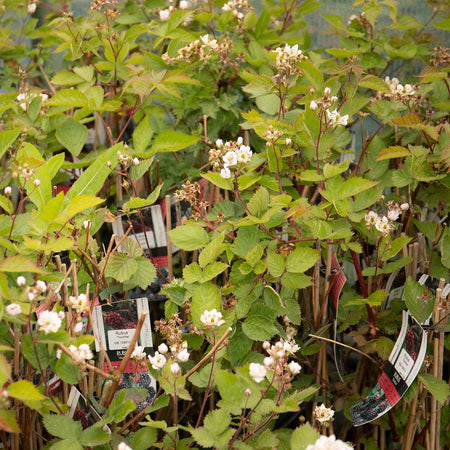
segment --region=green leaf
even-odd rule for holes
[[[53,436],[63,439],[79,439],[82,433],[82,428],[80,422],[76,421],[69,417],[64,415],[54,415],[46,414],[43,416],[44,420],[44,425],[47,431]]]
[[[47,101],[47,105],[52,106],[62,106],[66,108],[64,109],[69,109],[73,107],[80,107],[87,106],[87,99],[85,95],[81,91],[74,89],[64,89],[59,91],[52,97]]]
[[[82,77],[81,77],[75,73],[68,71],[62,71],[57,73],[56,73],[54,77],[51,79],[51,83],[58,86],[72,86],[80,83],[84,81]]]
[[[120,282],[128,281],[136,272],[138,268],[138,265],[136,260],[123,253],[116,253],[112,254],[107,262],[105,272],[105,276],[114,278]]]
[[[269,115],[273,115],[277,114],[280,108],[280,101],[279,97],[275,94],[269,93],[269,94],[257,96],[255,102],[258,108],[263,112]]]
[[[359,86],[388,94],[390,93],[390,90],[385,81],[375,76],[371,75],[368,75],[362,79],[358,84]]]
[[[352,177],[345,181],[339,188],[337,193],[336,200],[340,200],[357,194],[373,187],[379,183],[379,181],[375,181],[364,179],[360,177]]]
[[[261,245],[260,244],[256,244],[253,248],[248,251],[245,257],[246,261],[253,267],[254,267],[256,263],[260,260],[263,254],[263,249]]]
[[[86,141],[88,134],[88,129],[77,121],[70,117],[68,117],[57,129],[55,135],[59,142],[74,156],[78,156],[80,153]]]
[[[312,285],[312,281],[308,276],[303,273],[293,273],[287,272],[282,275],[281,280],[282,286],[287,288],[302,289]]]
[[[377,290],[368,297],[359,299],[351,300],[346,303],[346,305],[355,305],[368,304],[371,306],[379,306],[381,305],[383,301],[389,293],[387,291],[381,290]]]
[[[319,439],[320,435],[316,430],[312,428],[308,423],[301,426],[294,430],[291,437],[291,448],[298,450],[305,450],[308,445],[314,445],[317,440]]]
[[[150,285],[151,285],[156,278],[156,267],[152,264],[150,260],[144,257],[137,257],[136,260],[137,265],[137,269],[130,280],[140,286],[140,288],[144,290]]]
[[[318,251],[309,247],[301,247],[296,249],[289,254],[286,259],[286,271],[293,273],[303,273],[314,265],[317,261],[319,257]]]
[[[133,197],[127,202],[123,205],[123,210],[128,211],[144,207],[149,206],[155,203],[158,199],[163,184],[158,185],[146,199],[139,198],[137,197]]]
[[[180,132],[172,130],[164,130],[156,136],[154,140],[151,148],[153,152],[175,152],[190,146],[194,144],[198,141],[199,137],[197,136],[190,136]]]
[[[426,287],[421,285],[409,276],[406,281],[404,290],[405,302],[410,312],[419,323],[423,323],[427,320],[433,311],[435,301],[435,297],[431,295],[431,294]]]
[[[418,374],[419,379],[424,385],[431,394],[435,397],[437,401],[443,404],[446,401],[450,394],[450,388],[448,383],[441,379],[433,376],[433,375],[425,373]]]
[[[134,148],[137,152],[141,153],[145,152],[150,142],[154,132],[151,126],[150,119],[146,115],[141,121],[136,128],[133,133],[133,144]]]
[[[396,158],[399,158],[407,156],[412,156],[410,151],[407,148],[399,146],[390,146],[390,147],[380,150],[377,156],[376,160],[379,161]]]
[[[65,439],[55,443],[51,445],[51,450],[83,450],[83,446],[79,443],[77,439]]]
[[[0,132],[0,159],[12,145],[20,134],[21,134],[22,130],[21,128],[17,128],[19,129],[5,130]]]
[[[328,164],[328,163],[324,165],[323,171],[324,175],[326,178],[330,178],[338,175],[344,172],[348,169],[349,165],[349,161],[345,161],[341,163],[336,165]]]
[[[9,396],[13,397],[22,401],[26,403],[30,401],[41,401],[45,399],[45,398],[37,389],[31,382],[24,380],[19,380],[21,381],[14,382],[8,385],[7,390]]]
[[[193,262],[183,268],[183,279],[188,283],[194,283],[198,281],[202,278],[203,274],[203,272],[199,265],[197,263]]]
[[[6,432],[11,433],[21,433],[21,430],[16,420],[16,414],[15,410],[8,410],[0,409],[0,429]]]
[[[202,178],[203,178],[222,189],[227,190],[232,190],[233,188],[233,182],[229,179],[225,179],[221,177],[219,173],[214,172],[210,172],[206,174],[202,174]]]
[[[281,276],[283,273],[285,269],[285,257],[283,254],[279,254],[272,252],[268,251],[270,252],[267,252],[267,257],[266,261],[267,267],[271,275],[277,278]]]
[[[182,249],[190,251],[198,249],[207,245],[209,240],[207,232],[201,227],[192,225],[183,225],[177,227],[174,229],[169,231],[168,234],[173,244]]]
[[[260,187],[248,202],[247,207],[251,214],[255,215],[266,212],[268,208],[270,199],[268,190],[264,187]]]
[[[157,432],[156,428],[148,427],[144,427],[133,434],[130,444],[133,450],[146,450],[152,446],[157,440]]]
[[[123,150],[123,143],[119,143],[102,153],[81,176],[73,185],[65,196],[65,204],[68,204],[74,197],[82,195],[96,195],[103,185],[107,177],[111,174],[112,170],[117,164],[117,154],[118,150]],[[110,162],[110,166],[106,163]]]
[[[62,352],[61,358],[57,360],[55,367],[55,371],[58,376],[64,381],[69,384],[77,384],[81,380],[81,376],[79,367],[72,364],[72,360],[69,356]]]
[[[78,441],[84,446],[90,446],[88,447],[100,445],[108,443],[111,439],[111,435],[106,431],[104,429],[93,426],[83,431],[81,437]]]
[[[204,268],[208,264],[219,255],[222,251],[222,244],[224,240],[224,233],[221,233],[210,242],[201,252],[198,259],[200,267]]]
[[[9,215],[13,214],[14,210],[12,202],[6,197],[2,195],[0,195],[0,208],[4,209]]]
[[[76,65],[73,69],[74,72],[85,81],[89,82],[90,81],[91,81],[94,75],[94,67],[91,65],[87,66],[83,66],[77,67]]]
[[[224,271],[228,266],[228,265],[222,262],[218,261],[217,261],[209,265],[205,268],[202,278],[201,276],[201,282],[209,281],[210,280],[216,277]]]
[[[395,256],[396,256],[401,249],[413,239],[409,237],[400,237],[389,243],[385,243],[389,245],[388,249],[381,248],[381,255],[382,255],[381,259],[382,261],[386,261]]]
[[[131,400],[125,400],[126,392],[125,390],[118,393],[112,401],[109,407],[107,412],[109,417],[113,417],[114,422],[117,423],[122,422],[126,418],[128,414],[135,410],[136,406]]]
[[[236,326],[236,330],[231,338],[229,338],[229,344],[227,348],[228,355],[231,363],[234,367],[244,365],[247,361],[250,354],[251,349],[253,345],[253,341],[247,337],[245,333],[242,330],[241,324],[238,323]]]
[[[8,257],[4,259],[0,262],[0,272],[18,272],[22,273],[25,272],[42,273],[46,273],[45,271],[38,267],[35,263],[28,259],[20,255],[13,255],[15,256]]]
[[[204,328],[204,324],[200,321],[200,317],[204,312],[206,310],[210,311],[213,309],[220,310],[221,304],[221,292],[212,282],[208,281],[207,282],[198,286],[192,298],[191,309],[192,319],[195,325],[199,328]]]
[[[376,274],[386,274],[391,273],[397,269],[402,267],[411,262],[413,258],[409,257],[405,257],[389,263],[385,266],[382,268],[378,268],[378,270],[374,267],[365,268],[361,273],[365,276],[373,276]]]
[[[104,200],[100,198],[93,195],[79,195],[72,199],[68,205],[67,210],[68,217],[71,218],[77,214],[87,209],[91,208],[100,204],[104,202]]]
[[[274,335],[278,333],[278,330],[275,326],[265,315],[261,314],[253,314],[246,318],[246,319],[242,325],[242,329],[247,336],[251,339],[257,341],[262,341],[271,339]]]

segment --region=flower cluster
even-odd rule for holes
[[[57,332],[60,328],[62,324],[62,319],[64,319],[64,312],[47,311],[43,311],[39,314],[38,321],[39,328],[47,334],[51,332]]]
[[[244,145],[242,136],[235,141],[227,141],[224,143],[220,138],[216,142],[216,147],[209,152],[209,160],[215,168],[222,166],[220,173],[222,178],[227,179],[231,177],[230,167],[232,167],[250,162],[253,154],[249,146]]]
[[[282,82],[292,74],[293,75],[301,73],[301,70],[297,67],[297,63],[307,58],[302,52],[302,50],[298,48],[297,44],[291,47],[287,44],[283,47],[279,47],[272,51],[276,53],[276,66],[278,73],[276,77]]]
[[[222,6],[222,11],[226,12],[231,11],[233,15],[238,21],[240,25],[243,23],[244,19],[246,13],[253,9],[252,8],[248,0],[230,0]]]
[[[31,302],[37,299],[39,296],[47,291],[47,286],[44,281],[38,280],[34,286],[27,286],[24,291],[25,296],[27,300]],[[19,276],[16,281],[16,282],[19,287],[25,286],[26,280],[24,276]]]
[[[326,113],[327,118],[331,126],[335,126],[340,125],[346,126],[348,122],[349,116],[345,115],[341,116],[336,107],[332,112],[331,107],[338,101],[338,97],[334,95],[332,97],[330,87],[325,87],[322,98],[313,100],[310,103],[310,109],[314,111],[321,107]]]
[[[204,324],[206,328],[210,329],[217,328],[224,324],[225,322],[222,318],[222,313],[217,311],[214,307],[214,309],[210,311],[206,310],[203,313],[200,318],[200,321]]]
[[[169,6],[168,8],[159,10],[158,14],[161,21],[168,21],[172,13],[176,11],[177,9],[176,4],[175,6],[176,1],[174,0],[169,0]],[[188,0],[181,0],[178,5],[178,9],[182,10],[186,10],[190,8],[190,4]]]
[[[88,344],[82,344],[78,347],[71,345],[69,347],[69,351],[71,352],[74,362],[79,363],[84,363],[88,360],[94,359],[93,358],[93,354]]]
[[[90,306],[89,300],[85,294],[81,294],[77,296],[70,296],[69,298],[68,305],[75,309],[77,313],[81,314],[85,312],[89,312]]]
[[[404,85],[400,84],[399,80],[395,77],[391,79],[389,76],[386,76],[385,80],[384,80],[388,87],[391,93],[384,93],[384,96],[388,98],[394,98],[400,100],[407,100],[414,99],[417,91],[417,87],[409,84]]]
[[[268,129],[267,130],[263,132],[263,136],[266,140],[266,146],[270,147],[271,146],[283,136],[283,132],[280,130],[274,128],[273,125],[269,125]]]
[[[352,450],[353,448],[344,442],[338,439],[333,435],[329,436],[321,435],[314,444],[309,444],[306,448],[306,450]]]
[[[16,165],[13,172],[12,173],[12,177],[15,178],[19,177],[23,178],[26,183],[29,180],[33,177],[35,172],[35,168],[28,166],[30,165],[26,162],[22,165],[16,163]]]
[[[316,406],[313,411],[313,415],[316,420],[321,423],[326,423],[332,420],[334,413],[335,413],[333,409],[329,408],[326,407],[325,404],[321,404],[320,406]]]
[[[186,45],[178,50],[178,56],[172,57],[165,53],[162,55],[162,59],[169,64],[173,64],[182,61],[190,63],[196,60],[204,62],[208,61],[213,55],[218,56],[220,62],[223,62],[227,60],[232,47],[232,40],[225,38],[219,41],[216,39],[210,39],[209,35],[207,34],[202,36],[198,39]]]
[[[400,216],[401,212],[409,209],[409,203],[404,203],[400,205],[394,201],[389,201],[387,205],[388,209],[386,216],[379,216],[375,211],[370,211],[365,215],[365,219],[366,225],[369,230],[374,227],[381,233],[385,236],[387,235],[395,228],[394,223]]]
[[[296,334],[296,329],[289,324],[291,333],[287,340],[281,338],[279,341],[272,345],[267,341],[265,341],[262,346],[269,356],[265,357],[262,364],[255,363],[251,363],[249,367],[250,375],[257,383],[261,382],[265,377],[268,370],[278,375],[282,375],[285,374],[288,379],[298,374],[301,370],[301,366],[295,361],[287,363],[289,356],[297,352],[299,348],[293,339],[293,335]]]
[[[341,116],[337,110],[331,111],[328,109],[326,110],[327,116],[333,126],[340,125],[346,126],[348,122],[348,118],[349,118],[348,114]]]
[[[38,94],[31,92],[22,92],[15,98],[18,102],[20,107],[25,111],[27,111],[28,107],[28,105],[32,100],[38,96],[40,96],[43,103],[47,101],[48,99],[48,95],[44,93],[40,93]]]
[[[186,201],[192,206],[191,218],[198,219],[201,215],[201,211],[207,208],[209,204],[208,202],[202,199],[202,194],[200,184],[197,182],[192,183],[188,180],[185,184],[182,185],[182,189],[175,192],[174,197],[180,201]]]
[[[108,18],[112,19],[116,17],[119,13],[117,6],[118,0],[93,0],[91,3],[90,10],[93,11],[99,11],[104,13]]]
[[[433,54],[430,59],[430,63],[435,67],[442,66],[447,68],[450,64],[450,48],[448,48],[442,47],[438,45],[434,50]]]
[[[138,158],[134,158],[129,154],[122,152],[119,149],[118,152],[118,160],[122,165],[126,165],[131,162],[136,166],[140,164],[140,160]],[[123,148],[128,149],[128,147],[126,144]]]

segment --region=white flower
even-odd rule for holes
[[[37,187],[40,186],[41,183],[39,179],[35,179],[33,182],[33,185]]]
[[[289,145],[293,142],[292,141],[290,138],[286,138],[285,140],[285,144],[288,145]]]
[[[217,311],[215,308],[210,311],[206,310],[203,313],[200,317],[200,321],[208,328],[215,328],[220,326],[224,324],[225,322],[222,318],[222,313]]]
[[[9,315],[14,316],[15,316],[21,313],[21,307],[19,304],[15,303],[12,303],[6,307],[6,311]]]
[[[76,297],[70,295],[69,299],[70,305],[79,313],[83,313],[89,311],[90,307],[89,301],[86,295],[85,294],[81,294]]]
[[[388,219],[394,222],[395,221],[399,218],[400,212],[400,210],[398,209],[393,209],[389,211],[388,211],[387,215]]]
[[[181,369],[178,363],[174,362],[176,363],[171,364],[170,369],[172,374],[175,375],[179,374],[181,370]]]
[[[336,96],[332,96],[330,100],[332,102],[336,102],[338,99],[338,97]]]
[[[201,35],[200,39],[204,45],[208,45],[209,41],[209,35],[207,34],[202,36]]]
[[[62,320],[63,320],[65,319],[65,315],[64,311],[60,311],[57,313],[59,318]]]
[[[140,163],[140,161],[136,156],[133,160],[133,162],[134,166],[138,166]]]
[[[314,100],[310,102],[310,109],[314,111],[315,110],[318,108],[318,105]]]
[[[379,217],[378,216],[374,211],[369,211],[369,213],[365,214],[365,216],[366,226],[369,228],[374,225],[375,225]]]
[[[35,294],[32,292],[28,292],[27,294],[27,298],[31,303],[35,298],[36,297]]]
[[[263,349],[267,350],[270,349],[271,346],[269,341],[264,341],[262,345]]]
[[[354,20],[358,19],[357,18],[357,17],[356,15],[352,15],[349,17],[348,24],[349,24]]]
[[[119,444],[117,448],[117,450],[134,450],[124,442],[123,442],[119,443]]]
[[[168,352],[168,348],[166,344],[164,343],[163,343],[158,346],[158,352],[162,354],[164,354]]]
[[[227,3],[222,7],[222,11],[227,12],[227,11],[231,11],[231,6]]]
[[[252,393],[252,392],[248,387],[245,391],[245,395],[249,397]]]
[[[154,356],[153,357],[149,357],[149,360],[153,368],[153,369],[157,370],[163,368],[167,361],[165,357],[157,351],[156,351]]]
[[[327,110],[327,115],[328,119],[332,122],[333,125],[347,125],[349,116],[347,115],[341,116],[337,110],[336,109],[333,111]]]
[[[228,151],[223,157],[223,161],[224,163],[227,167],[236,165],[238,160],[238,156],[237,156],[236,152],[232,151]]]
[[[273,368],[275,361],[273,357],[269,356],[270,357],[265,357],[263,361],[263,365],[268,369]]]
[[[60,359],[62,355],[62,351],[61,349],[57,349],[56,352],[56,358],[59,359]]]
[[[242,137],[238,137],[236,142],[239,146],[243,144],[243,139]]]
[[[186,349],[182,349],[181,351],[176,354],[176,359],[177,359],[181,362],[185,362],[189,360],[189,353]]]
[[[35,285],[36,289],[40,292],[46,292],[47,288],[47,285],[45,281],[39,280],[37,280]]]
[[[181,0],[179,3],[179,8],[183,10],[184,10],[188,9],[189,5],[189,2],[186,0]]]
[[[143,346],[139,346],[137,345],[133,351],[130,357],[138,361],[143,359],[146,357],[146,353],[142,350],[144,350],[144,347]]]
[[[267,370],[265,366],[257,363],[250,363],[249,368],[249,372],[251,377],[258,383],[259,383],[264,380],[265,376],[266,376]]]
[[[16,282],[19,287],[24,286],[26,283],[26,278],[23,276],[19,276],[18,278],[17,276]]]
[[[292,361],[287,365],[289,370],[290,371],[292,375],[297,375],[301,370],[301,365],[294,361]]]
[[[11,195],[12,191],[12,190],[11,186],[6,186],[4,189],[4,194],[8,196]]]
[[[220,176],[225,179],[229,179],[231,176],[231,172],[229,168],[227,167],[223,167],[225,168],[221,169]]]
[[[70,345],[69,350],[72,354],[72,356],[75,362],[85,362],[86,360],[90,360],[93,358],[93,354],[88,344],[82,344],[78,347],[74,346],[75,345]]]
[[[41,93],[39,94],[42,100],[41,99],[42,103],[43,103],[47,101],[49,97],[48,95],[44,93]]]
[[[321,435],[314,444],[311,444],[307,446],[305,450],[353,450],[353,448],[344,442],[340,440],[336,439],[334,435],[327,436]]]
[[[218,148],[221,148],[224,144],[222,139],[217,139],[215,145],[216,143],[216,147]]]
[[[38,320],[38,324],[41,329],[47,334],[50,332],[57,332],[61,326],[62,322],[61,318],[59,317],[58,313],[51,311],[43,311],[39,316]]]
[[[160,20],[165,21],[167,21],[169,19],[170,15],[170,10],[168,9],[164,9],[166,10],[160,10],[159,13]]]
[[[238,162],[243,163],[249,163],[252,157],[252,152],[249,146],[242,145],[236,150],[237,158]]]
[[[83,330],[83,323],[81,322],[77,322],[74,328],[74,332],[77,333],[81,333]]]
[[[400,209],[403,211],[405,211],[409,209],[409,203],[403,203],[400,205]]]
[[[29,14],[33,14],[36,10],[37,4],[33,2],[34,3],[29,3],[27,9]]]
[[[384,217],[378,217],[378,218],[375,223],[375,228],[384,235],[387,235],[393,229],[393,225],[390,223],[387,217],[383,216]]]
[[[324,90],[324,95],[329,95],[331,92],[330,88],[328,87],[327,86]]]
[[[87,230],[90,226],[91,222],[90,220],[84,220],[83,223],[83,228]]]

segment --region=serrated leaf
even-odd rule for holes
[[[208,235],[205,230],[201,227],[192,225],[184,225],[176,227],[175,229],[169,231],[168,234],[173,244],[182,249],[190,251],[198,249],[207,245],[209,240]]]
[[[390,147],[380,150],[377,156],[376,160],[379,161],[396,158],[399,158],[407,156],[411,156],[411,153],[407,148],[399,146],[390,146]]]
[[[271,339],[274,335],[278,333],[278,329],[271,323],[265,315],[259,314],[253,314],[247,317],[242,325],[242,329],[247,336],[251,339],[257,341],[262,341]]]
[[[199,256],[198,260],[200,267],[204,268],[208,264],[215,258],[218,256],[219,252],[221,252],[222,244],[224,240],[224,233],[221,233],[210,242],[201,252]]]
[[[247,207],[251,214],[256,215],[266,212],[268,208],[270,199],[268,191],[265,187],[260,187],[255,193],[249,201],[248,200]]]
[[[199,328],[204,328],[204,324],[200,321],[200,317],[204,312],[206,310],[210,311],[213,309],[220,310],[221,304],[221,292],[212,282],[208,281],[207,282],[198,286],[194,293],[192,298],[191,309],[192,319],[195,325]]]
[[[133,197],[123,205],[123,210],[128,211],[144,207],[149,206],[155,203],[158,199],[163,184],[161,184],[156,187],[148,197],[144,199],[136,197]]]
[[[90,446],[88,447],[100,445],[108,443],[111,439],[111,435],[106,431],[104,429],[92,426],[88,428],[83,431],[79,441],[83,446]]]
[[[70,117],[68,117],[57,129],[55,135],[59,142],[74,156],[78,156],[80,153],[86,141],[88,134],[88,129],[77,121]]]
[[[145,152],[150,142],[154,132],[151,126],[150,119],[146,116],[141,121],[136,128],[133,133],[133,145],[135,150],[140,153]]]
[[[183,279],[188,283],[194,283],[198,281],[202,278],[203,274],[202,270],[198,264],[194,262],[188,265],[183,268]]]
[[[0,159],[12,145],[21,133],[23,129],[19,128],[18,129],[6,130],[1,131],[0,134]]]
[[[302,289],[312,285],[312,281],[308,276],[303,273],[293,273],[287,272],[282,275],[281,280],[282,286],[289,288]]]
[[[397,125],[405,127],[409,127],[423,123],[422,122],[422,121],[418,115],[414,113],[409,113],[404,116],[403,117],[391,119],[394,124]]]
[[[21,272],[46,273],[45,271],[38,267],[35,263],[28,259],[20,255],[13,255],[15,256],[8,257],[4,259],[0,262],[0,272]]]
[[[79,195],[71,200],[68,205],[68,209],[67,213],[69,218],[71,218],[77,214],[85,210],[98,205],[104,202],[104,200],[100,198],[93,195]]]
[[[285,256],[281,254],[279,254],[272,252],[268,252],[266,261],[267,267],[271,275],[277,278],[281,276],[283,273],[285,269]]]
[[[387,291],[381,290],[377,290],[368,297],[359,299],[351,300],[346,303],[346,305],[357,305],[368,304],[371,306],[379,306],[381,305],[383,301],[389,293]]]
[[[375,76],[371,75],[368,75],[362,79],[358,84],[359,86],[388,94],[390,93],[390,90],[385,81]]]
[[[228,266],[228,265],[222,262],[217,261],[205,267],[203,275],[201,278],[201,282],[203,282],[211,280],[216,277],[224,271]]]
[[[309,247],[301,247],[296,249],[289,254],[286,259],[286,271],[293,273],[303,273],[314,265],[319,257],[318,251]]]
[[[116,253],[112,254],[107,262],[105,272],[105,276],[114,278],[120,282],[128,281],[136,272],[138,268],[138,265],[136,260],[123,253]]]
[[[418,375],[419,379],[424,385],[431,394],[435,397],[438,402],[443,403],[446,401],[450,394],[450,389],[449,384],[445,381],[436,377],[430,374],[424,373]]]
[[[0,429],[9,433],[18,433],[22,432],[16,420],[16,412],[13,410],[8,410],[0,409]]]
[[[156,136],[154,140],[151,148],[153,152],[175,152],[190,146],[194,144],[198,141],[199,137],[197,136],[191,136],[177,131],[171,130],[164,130]]]
[[[91,81],[94,75],[94,69],[92,65],[88,65],[90,66],[83,66],[77,67],[76,65],[73,69],[74,72],[85,81],[89,82],[90,81]]]
[[[98,193],[102,187],[106,179],[113,169],[117,164],[117,154],[118,150],[123,150],[123,143],[119,143],[107,150],[98,157],[72,186],[65,196],[65,204],[68,204],[74,197],[82,195],[94,195]],[[110,166],[108,166],[107,162],[111,162]]]
[[[137,271],[132,275],[131,281],[135,282],[140,288],[144,290],[154,282],[156,278],[156,270],[155,266],[151,262],[151,261],[144,257],[137,257],[136,259],[137,267]]]
[[[6,197],[2,195],[0,195],[0,208],[4,209],[9,215],[13,214],[14,210],[12,202]]]
[[[57,73],[56,73],[54,77],[51,79],[51,83],[58,86],[73,86],[80,83],[84,81],[82,77],[81,77],[75,73],[68,71],[61,71]]]
[[[405,284],[404,292],[405,302],[412,316],[420,323],[424,323],[429,317],[433,311],[435,301],[435,297],[431,295],[427,288],[421,285],[409,276]]]
[[[308,445],[314,445],[317,440],[319,439],[320,435],[316,430],[312,428],[310,424],[305,424],[295,429],[292,434],[290,443],[292,449],[301,450],[305,450]]]
[[[44,420],[44,425],[47,431],[53,436],[63,439],[73,439],[71,438],[79,439],[82,433],[81,423],[67,416],[63,415],[54,415],[46,414],[43,416]]]
[[[144,427],[134,433],[131,439],[130,445],[133,450],[146,450],[152,446],[157,440],[157,432],[156,428],[148,427]]]
[[[347,180],[340,186],[336,195],[336,200],[339,200],[353,196],[361,192],[371,188],[378,184],[380,182],[361,178],[362,177],[354,177]]]
[[[378,270],[374,267],[365,268],[361,273],[365,276],[373,276],[376,274],[386,274],[391,273],[396,270],[404,266],[412,261],[412,257],[405,257],[389,263],[382,268],[378,268]]]
[[[9,396],[20,400],[26,403],[33,401],[43,401],[45,398],[37,389],[31,382],[24,380],[19,380],[8,385],[7,390]]]
[[[63,106],[67,109],[74,107],[80,107],[87,106],[87,99],[85,95],[81,91],[74,89],[64,89],[59,91],[52,97],[47,101],[47,105],[52,106]]]
[[[323,171],[324,175],[326,178],[330,178],[338,175],[344,172],[348,169],[349,165],[349,161],[345,161],[339,164],[335,165],[333,165],[328,163],[324,165]]]
[[[233,188],[233,182],[229,179],[225,179],[221,177],[219,173],[214,172],[210,172],[206,174],[202,174],[202,178],[203,178],[222,189],[227,190],[232,190]]]

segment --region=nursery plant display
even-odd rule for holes
[[[448,1],[428,0],[429,18],[402,13],[403,1],[356,0],[348,16],[323,14],[337,47],[313,48],[308,18],[323,11],[320,1],[175,0],[93,1],[82,15],[76,17],[65,0],[24,3],[0,1],[0,152],[2,167],[0,182],[0,379],[0,443],[7,449],[281,448],[310,449],[345,448],[439,449],[450,445],[448,333],[450,248],[447,209],[450,177],[449,98],[449,50],[442,40],[449,32]]]

